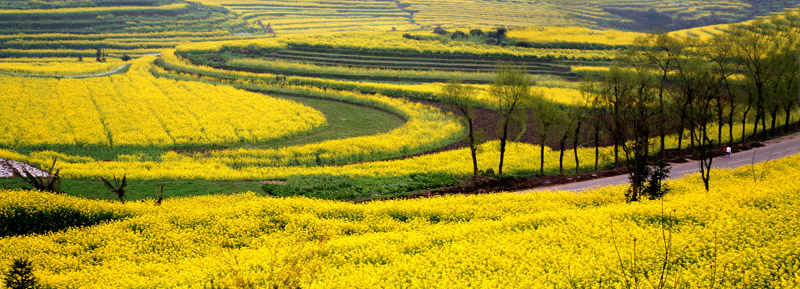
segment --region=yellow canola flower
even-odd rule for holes
[[[508,32],[508,37],[531,42],[540,43],[555,43],[559,42],[574,43],[585,43],[600,44],[614,46],[631,45],[637,37],[646,35],[645,33],[631,32],[610,29],[606,30],[600,30],[574,26],[532,26],[521,29],[513,29]]]
[[[517,57],[549,57],[569,59],[581,58],[591,60],[612,59],[616,52],[612,50],[547,49],[542,49],[511,47],[505,47],[461,41],[442,42],[436,41],[418,41],[410,42],[397,33],[381,32],[350,32],[348,33],[332,33],[309,35],[299,35],[276,38],[198,43],[191,43],[177,46],[177,52],[198,51],[214,51],[226,48],[233,48],[251,46],[266,49],[285,49],[293,45],[323,47],[336,47],[340,49],[383,51],[399,51],[415,53],[484,55],[489,56],[495,55]]]
[[[0,64],[0,74],[28,76],[52,76],[56,77],[67,76],[87,76],[111,71],[122,65],[121,61],[99,62],[89,62],[61,61],[35,61],[37,62],[3,60]]]
[[[0,75],[0,104],[6,109],[0,117],[0,144],[7,146],[70,145],[151,145],[164,146],[263,142],[308,132],[328,125],[322,113],[300,104],[259,94],[236,89],[226,85],[213,85],[197,82],[176,81],[153,77],[149,71],[153,57],[135,60],[127,73],[95,78],[77,79],[31,78]]]
[[[499,288],[625,287],[626,278],[654,282],[664,264],[664,236],[670,237],[667,286],[695,287],[712,283],[725,288],[797,288],[800,284],[797,261],[800,238],[800,183],[800,155],[786,158],[733,170],[714,170],[711,191],[706,193],[697,174],[668,183],[672,190],[663,200],[627,203],[623,197],[624,187],[607,187],[577,194],[569,192],[546,192],[461,195],[409,200],[396,200],[358,204],[301,198],[269,198],[250,193],[165,199],[161,206],[153,206],[152,202],[119,204],[25,191],[0,191],[0,218],[8,218],[15,208],[43,208],[76,208],[83,215],[106,212],[118,214],[114,220],[49,233],[0,237],[0,267],[8,267],[14,257],[30,258],[40,283],[54,287],[99,288],[199,288],[243,284],[255,288],[289,287],[320,288]],[[711,277],[723,273],[729,274],[724,279]]]

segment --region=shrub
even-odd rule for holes
[[[475,37],[479,37],[484,35],[484,32],[480,29],[471,29],[469,33],[470,33],[471,36]]]
[[[433,33],[441,35],[447,35],[448,33],[449,32],[440,26],[438,26],[434,28]]]
[[[404,33],[402,36],[407,39],[418,40],[422,40],[424,39],[420,36],[418,36],[412,35],[408,33]]]
[[[455,31],[455,32],[451,34],[451,39],[457,39],[462,38],[460,39],[466,38],[469,36],[465,33],[461,31]]]
[[[33,275],[32,271],[33,267],[32,262],[25,258],[17,258],[13,260],[11,268],[5,275],[3,281],[6,286],[2,288],[17,289],[28,289],[39,288],[36,277]]]
[[[117,220],[131,216],[135,213],[117,204],[100,203],[78,198],[44,192],[11,190],[0,192],[0,238],[4,237],[33,234],[40,234],[57,231],[73,227],[91,226],[106,221]]]
[[[102,177],[98,177],[103,184],[110,192],[116,196],[121,203],[124,203],[124,197],[126,193],[125,188],[127,185],[127,180],[125,174],[120,182],[114,175],[113,178],[114,184],[112,184],[106,179]]]

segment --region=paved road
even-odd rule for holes
[[[800,153],[800,132],[776,139],[763,142],[764,146],[741,152],[733,153],[730,158],[718,157],[714,158],[712,164],[712,168],[733,168],[754,163],[762,162]],[[628,183],[628,174],[585,181],[553,186],[536,188],[528,191],[557,190],[564,190],[576,192],[603,186],[624,184]],[[690,161],[685,163],[671,164],[672,168],[670,174],[669,179],[675,179],[680,178],[687,174],[698,173],[700,165],[698,161]]]

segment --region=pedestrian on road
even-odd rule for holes
[[[730,157],[732,152],[732,148],[730,146],[726,146],[725,151],[726,149],[725,154],[727,159],[728,158]]]

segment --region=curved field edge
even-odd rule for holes
[[[428,151],[443,147],[461,139],[466,132],[464,127],[456,118],[435,108],[397,98],[312,87],[288,85],[284,83],[273,84],[268,81],[275,75],[237,72],[233,72],[205,67],[194,66],[179,59],[172,53],[167,53],[157,62],[158,66],[151,71],[155,74],[165,77],[190,80],[210,81],[214,83],[223,83],[250,90],[279,95],[283,94],[340,101],[359,104],[396,114],[407,120],[403,126],[385,133],[369,136],[324,141],[319,143],[285,147],[278,149],[222,151],[213,151],[204,155],[207,157],[228,159],[225,162],[236,167],[257,166],[297,166],[338,165],[395,158]]]
[[[112,151],[116,146],[169,148],[236,143],[255,143],[305,134],[321,129],[327,125],[322,113],[295,102],[236,89],[229,86],[155,78],[148,70],[154,57],[147,57],[134,61],[128,73],[107,77],[88,79],[55,79],[0,76],[3,80],[0,102],[7,108],[1,118],[0,144],[6,147],[18,148],[39,147],[70,147],[97,146]]]
[[[0,266],[7,267],[12,257],[28,257],[35,263],[34,272],[43,284],[59,287],[94,285],[127,288],[153,287],[173,288],[244,282],[258,288],[289,283],[303,288],[356,287],[391,287],[409,282],[424,288],[504,287],[511,288],[626,286],[626,277],[655,282],[664,263],[671,268],[666,274],[667,285],[686,287],[714,284],[721,287],[794,288],[800,285],[798,262],[800,235],[800,185],[794,181],[800,174],[800,155],[732,170],[714,170],[711,192],[705,192],[697,174],[668,183],[672,191],[661,201],[625,202],[623,186],[601,188],[579,194],[564,192],[511,193],[375,202],[357,204],[301,198],[267,198],[250,193],[221,196],[166,199],[161,206],[137,202],[117,207],[137,212],[134,216],[118,221],[42,235],[0,238]],[[78,200],[106,208],[108,202]],[[15,192],[11,194],[46,195],[38,192]],[[725,279],[713,277],[724,271],[730,272]],[[2,192],[0,198],[8,198],[8,192]],[[671,252],[665,259],[665,248]]]
[[[9,61],[0,62],[0,74],[12,76],[35,77],[60,78],[84,78],[108,76],[114,74],[127,72],[131,64],[127,63],[123,64],[119,62],[101,63],[74,62],[60,63],[49,63],[45,62],[39,63],[24,63]]]
[[[29,153],[23,160],[35,163],[40,160],[60,158],[59,167],[65,177],[76,178],[115,174],[121,175],[126,174],[130,177],[152,179],[171,178],[184,179],[179,172],[161,175],[155,174],[155,169],[176,160],[188,161],[202,167],[211,165],[223,171],[236,168],[253,168],[251,166],[312,165],[360,162],[384,158],[392,158],[434,149],[453,142],[461,138],[465,132],[463,127],[456,119],[437,110],[423,105],[385,97],[343,92],[328,92],[319,89],[296,87],[287,87],[279,90],[281,92],[359,103],[392,111],[408,119],[407,123],[399,128],[377,135],[326,141],[314,144],[293,146],[276,149],[251,149],[221,150],[194,154],[189,156],[168,152],[155,159],[132,155],[116,161],[99,162],[90,157],[75,156],[49,151],[37,151]],[[132,172],[118,172],[109,168],[120,165],[127,166],[131,164],[150,172],[148,177]],[[11,154],[6,158],[20,160],[20,154],[5,150]],[[229,176],[209,177],[209,179],[240,179]],[[215,169],[202,175],[214,174],[219,171]],[[195,175],[192,179],[201,179],[207,177]],[[183,169],[175,167],[170,171],[179,171]],[[87,170],[95,172],[86,176]],[[162,70],[160,76],[167,76]],[[83,172],[76,174],[74,169]]]

